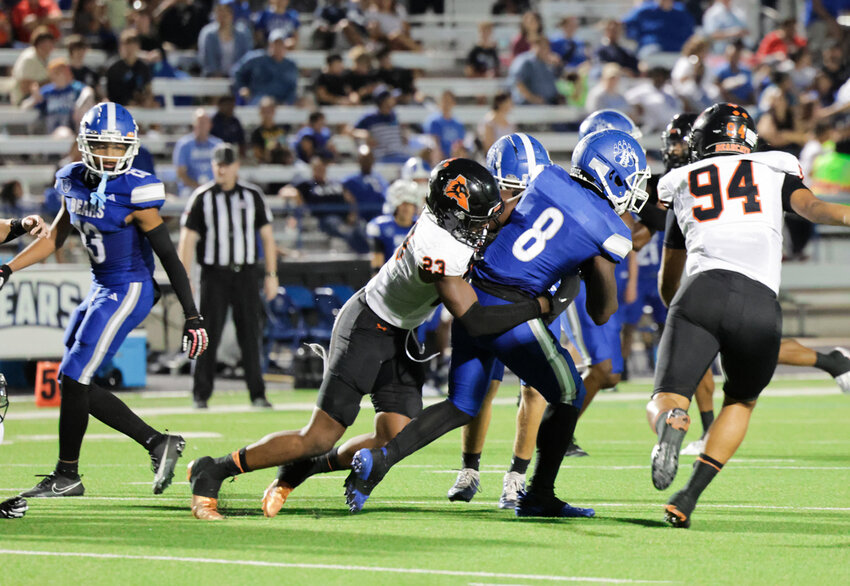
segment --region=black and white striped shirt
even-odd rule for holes
[[[197,188],[190,197],[181,219],[181,225],[200,234],[197,250],[197,259],[202,266],[237,267],[256,264],[258,260],[257,247],[257,230],[272,222],[272,216],[261,189],[253,184],[238,182],[233,190],[226,192],[217,184],[211,182]]]

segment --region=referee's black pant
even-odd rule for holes
[[[200,294],[200,309],[209,338],[209,347],[197,360],[194,375],[193,395],[195,400],[207,401],[212,394],[216,363],[216,354],[224,325],[228,307],[231,307],[239,346],[242,354],[242,362],[251,400],[265,397],[265,387],[261,370],[260,350],[261,342],[260,336],[261,312],[258,270],[253,267],[246,267],[239,270],[204,266],[201,271]]]

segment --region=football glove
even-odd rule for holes
[[[0,266],[0,289],[2,289],[5,284],[9,279],[12,273],[12,271],[8,265],[4,264]]]
[[[28,508],[27,500],[19,496],[15,496],[1,503],[0,504],[0,518],[19,518],[23,517]]]
[[[561,315],[574,300],[578,295],[580,291],[580,284],[581,278],[577,275],[562,278],[559,286],[550,299],[551,309],[549,313],[544,320],[548,326]]]
[[[189,359],[196,359],[205,351],[208,345],[208,336],[203,324],[203,319],[200,315],[198,316],[186,319],[182,339],[182,350],[188,353]]]

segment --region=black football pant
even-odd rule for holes
[[[262,321],[258,270],[252,267],[235,270],[227,268],[201,267],[200,310],[209,338],[209,348],[198,358],[194,374],[193,396],[195,400],[207,401],[212,394],[216,363],[216,356],[228,308],[232,308],[232,312],[246,380],[251,400],[265,397],[265,385],[262,377],[260,353],[261,343],[260,325]]]

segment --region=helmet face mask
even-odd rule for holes
[[[735,104],[725,103],[718,103],[704,110],[695,120],[688,140],[690,149],[691,161],[698,161],[710,156],[725,155],[748,154],[755,151],[758,141],[758,137],[753,119],[744,108]]]
[[[82,119],[77,139],[77,143],[84,165],[91,171],[99,175],[107,173],[114,176],[127,172],[132,166],[134,158],[138,153],[140,142],[138,135],[138,127],[129,112],[119,104],[108,102],[93,106]],[[120,154],[116,155],[110,152],[109,146],[120,148]]]
[[[438,225],[448,232],[457,240],[475,249],[481,248],[488,240],[491,223],[498,219],[504,207],[496,181],[487,169],[474,161],[467,159],[452,159],[439,163],[432,171],[426,203],[427,209],[434,217]]]
[[[486,158],[486,165],[496,180],[501,189],[518,190],[525,190],[528,184],[540,171],[545,166],[552,163],[549,154],[540,142],[532,136],[522,133],[514,133],[500,138],[489,149]]]
[[[628,211],[637,213],[642,209],[648,198],[646,184],[651,174],[643,149],[632,136],[623,131],[608,129],[589,134],[580,141],[573,153],[570,174],[592,185],[600,194],[607,198],[616,213],[620,215]]]

